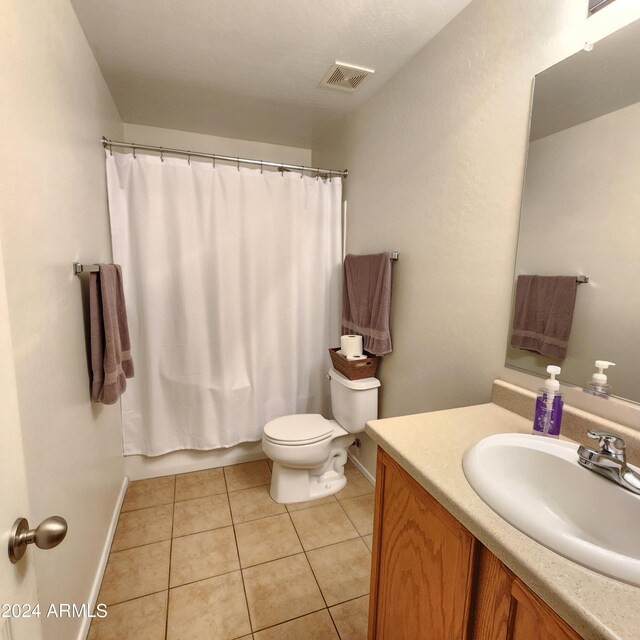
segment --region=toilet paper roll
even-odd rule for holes
[[[367,356],[363,355],[357,355],[353,356],[347,356],[346,358],[348,361],[363,360],[367,359]]]
[[[341,338],[341,348],[342,354],[348,358],[355,356],[363,356],[363,340],[362,336],[356,335],[343,335]]]

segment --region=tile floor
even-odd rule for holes
[[[374,495],[372,486],[350,461],[344,469],[349,483],[340,493],[320,500],[284,506],[269,498],[270,466],[263,460],[221,468],[132,482],[126,495],[98,600],[108,605],[108,617],[93,620],[88,640],[362,640],[366,638]]]

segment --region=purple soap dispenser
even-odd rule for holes
[[[539,390],[536,402],[535,413],[533,428],[533,434],[551,437],[559,437],[560,431],[563,408],[563,395],[560,390],[560,386],[559,381],[555,377],[561,373],[561,368],[554,365],[549,365],[546,369],[550,376]]]

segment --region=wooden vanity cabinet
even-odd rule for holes
[[[475,587],[473,626],[473,640],[581,640],[581,637],[523,583],[507,569],[501,561],[483,546],[479,545],[477,577]]]
[[[378,453],[368,640],[582,640],[577,634],[482,545],[436,500],[380,448]]]
[[[474,569],[476,540],[461,524],[395,462],[379,448],[377,465],[372,577],[370,601],[369,640],[440,640],[467,639]]]

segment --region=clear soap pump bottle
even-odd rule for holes
[[[560,386],[559,381],[555,377],[561,373],[561,368],[554,365],[550,365],[545,369],[550,376],[539,390],[536,402],[533,430],[534,434],[558,438],[560,431],[563,408],[563,395],[560,390]]]
[[[594,373],[591,379],[584,388],[585,392],[595,396],[602,397],[608,399],[611,394],[611,386],[607,384],[607,375],[603,372],[611,366],[615,366],[615,363],[602,360],[596,360],[595,365],[598,371]]]

